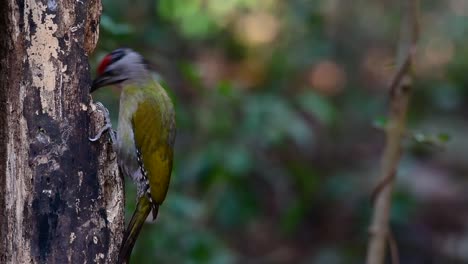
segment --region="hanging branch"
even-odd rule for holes
[[[401,154],[401,143],[405,133],[406,127],[406,117],[412,86],[411,70],[414,62],[414,56],[419,35],[419,0],[412,0],[410,1],[405,1],[408,26],[410,29],[409,45],[401,45],[400,49],[406,48],[406,53],[389,87],[389,92],[390,106],[388,120],[386,127],[386,146],[382,157],[379,183],[374,191],[374,211],[370,228],[370,237],[367,255],[367,264],[379,264],[384,263],[386,252],[386,244],[390,243],[391,237],[389,226],[389,217],[391,205],[391,197],[395,179]],[[391,247],[393,263],[397,263],[398,259],[396,252],[396,243],[393,243]],[[402,28],[407,26],[402,24]]]

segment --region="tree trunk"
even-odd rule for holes
[[[103,124],[103,116],[90,101],[89,91],[90,79],[87,56],[96,46],[101,5],[100,0],[2,0],[0,6],[0,263],[115,263],[124,228],[123,195],[123,183],[119,174],[115,156],[106,134],[97,142],[89,142],[88,137],[93,136]]]

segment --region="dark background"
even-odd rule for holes
[[[118,47],[127,46],[140,52],[157,65],[164,86],[168,88],[176,105],[178,133],[176,141],[175,164],[170,190],[156,224],[146,224],[134,251],[133,260],[137,263],[364,263],[372,205],[370,196],[377,179],[380,160],[384,144],[383,125],[388,105],[387,84],[396,70],[396,51],[399,41],[402,13],[399,1],[297,0],[136,0],[103,0],[99,47],[91,59],[93,69],[105,54]],[[467,188],[468,158],[468,103],[468,0],[428,0],[421,3],[421,34],[415,66],[415,90],[412,97],[408,119],[409,132],[399,170],[392,203],[391,225],[400,253],[401,263],[468,263],[468,195]],[[93,98],[103,102],[111,111],[115,127],[118,105],[118,89],[100,89]],[[133,184],[127,184],[127,211],[130,215],[135,205],[135,192]]]

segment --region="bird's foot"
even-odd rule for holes
[[[100,111],[104,113],[104,120],[105,124],[98,132],[95,137],[89,137],[90,141],[94,142],[100,139],[100,138],[104,132],[109,131],[109,135],[111,143],[115,144],[116,140],[116,132],[112,129],[112,125],[110,119],[110,115],[108,109],[104,107],[104,105],[100,102],[96,102],[95,104],[98,111]]]

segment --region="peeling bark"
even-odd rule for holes
[[[0,76],[0,263],[115,263],[124,228],[123,195],[123,182],[118,172],[115,154],[105,135],[99,142],[89,142],[88,137],[94,135],[103,124],[103,116],[92,103],[89,96],[90,76],[87,56],[96,46],[101,5],[100,0],[4,0],[0,5]]]

